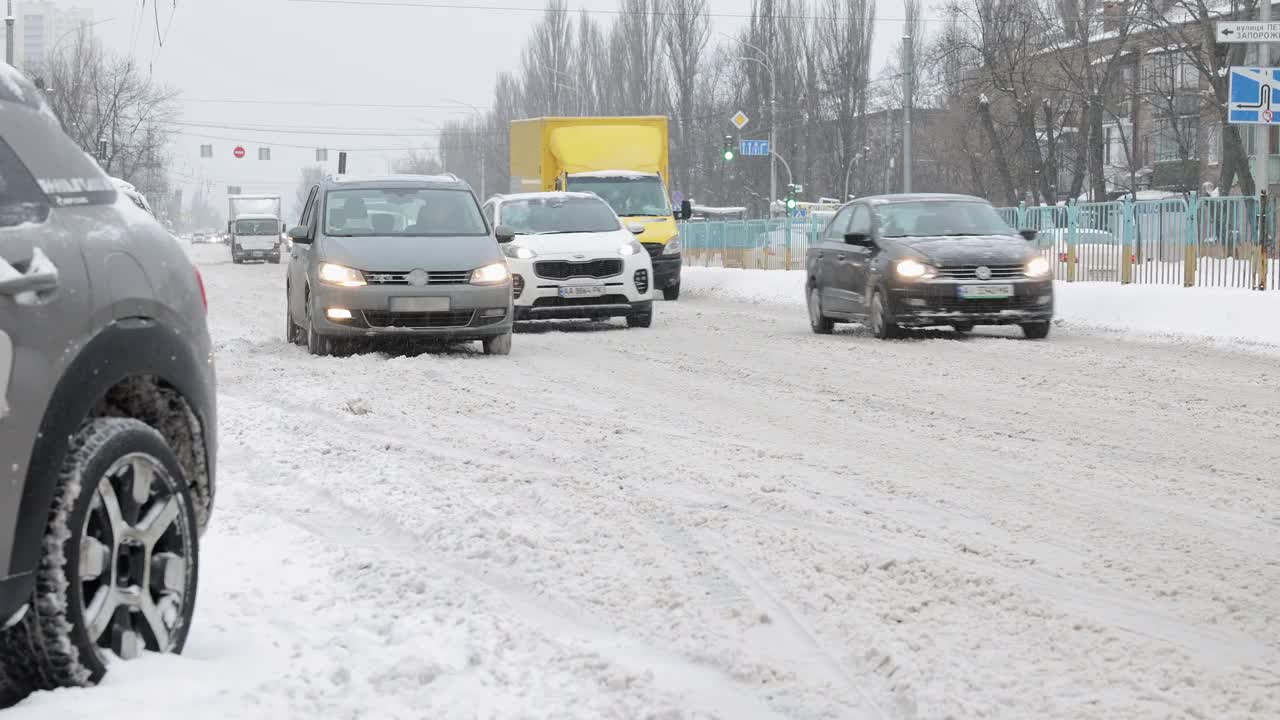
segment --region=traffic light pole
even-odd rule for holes
[[[8,0],[7,5],[7,13],[5,18],[6,32],[6,63],[12,66],[15,62],[14,29],[16,19],[13,14],[13,0]]]
[[[1269,145],[1270,125],[1262,124],[1255,127],[1255,185],[1259,191],[1269,191],[1269,158],[1270,154]],[[1268,43],[1258,43],[1258,67],[1268,67],[1270,63],[1270,49]],[[1263,0],[1259,5],[1259,21],[1264,23],[1271,22],[1271,6],[1272,0]]]

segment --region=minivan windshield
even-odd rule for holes
[[[246,219],[237,221],[236,226],[236,231],[237,235],[248,236],[266,236],[279,234],[280,230],[277,221],[268,219]],[[205,235],[202,233],[198,233],[195,239],[202,239]]]
[[[880,220],[880,236],[893,238],[965,236],[1017,235],[989,204],[983,202],[962,200],[938,200],[934,201],[887,203],[877,207]]]
[[[381,236],[414,237],[453,236],[488,236],[488,227],[472,194],[466,190],[422,188],[364,188],[327,191],[325,206],[325,235],[342,237]]]
[[[593,198],[549,197],[541,198],[514,200],[503,203],[501,211],[501,224],[511,227],[516,234],[527,235],[610,232],[620,230],[621,224],[610,207],[601,200]]]

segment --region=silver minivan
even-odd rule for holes
[[[287,340],[304,344],[313,355],[333,355],[352,349],[358,341],[388,337],[447,343],[481,341],[485,354],[508,355],[512,346],[512,279],[503,253],[469,185],[452,175],[353,179],[343,176],[327,178],[311,189],[298,226],[288,232],[293,244],[287,282]]]

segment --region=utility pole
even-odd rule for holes
[[[913,22],[907,22],[907,33],[903,38],[904,92],[903,115],[903,143],[902,147],[903,155],[903,193],[912,193],[912,177],[913,155],[912,143],[913,137],[912,112],[914,89],[914,69]]]
[[[1255,182],[1259,193],[1267,192],[1269,188],[1269,145],[1270,125],[1260,124],[1255,127]],[[1265,68],[1270,65],[1270,49],[1268,44],[1261,41],[1258,45],[1258,65]],[[1259,20],[1265,24],[1271,21],[1271,0],[1262,0],[1259,5]]]
[[[6,32],[6,63],[12,66],[15,64],[14,29],[16,19],[13,13],[13,0],[8,0],[7,5],[7,13],[5,18]]]

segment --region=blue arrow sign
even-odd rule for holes
[[[1228,119],[1231,124],[1280,124],[1280,69],[1252,67],[1231,67],[1230,72],[1230,80],[1228,110]]]
[[[740,140],[740,155],[745,156],[768,156],[770,152],[769,140]]]

